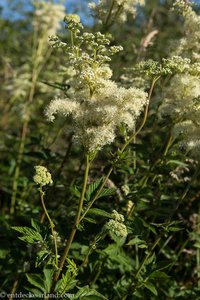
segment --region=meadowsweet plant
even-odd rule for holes
[[[94,153],[101,149],[104,145],[112,143],[114,140],[121,124],[126,125],[129,131],[135,129],[135,123],[143,108],[148,101],[146,93],[134,87],[127,89],[118,86],[115,82],[111,80],[112,72],[108,64],[111,56],[123,49],[119,46],[109,46],[110,42],[104,35],[99,32],[95,34],[85,32],[79,34],[79,28],[82,28],[79,17],[75,15],[68,15],[65,19],[67,29],[72,33],[71,45],[65,44],[56,37],[51,37],[50,40],[53,44],[53,47],[61,47],[65,49],[68,57],[68,65],[72,67],[76,72],[73,77],[73,82],[68,91],[66,99],[56,99],[52,101],[46,111],[46,115],[50,121],[54,120],[56,114],[72,117],[72,129],[74,133],[74,137],[79,143],[83,145],[87,153]]]
[[[126,21],[128,15],[132,15],[134,18],[137,12],[137,6],[139,5],[143,5],[145,4],[145,0],[111,0],[107,1],[103,0],[99,0],[96,4],[96,2],[90,2],[89,5],[90,9],[98,16],[100,22],[101,21],[102,22],[104,26],[109,27],[113,24],[113,22],[119,21],[121,23]]]
[[[169,116],[173,119],[174,126],[172,129],[172,136],[179,139],[179,146],[187,151],[191,152],[196,158],[199,158],[199,148],[200,142],[199,138],[200,130],[199,122],[200,118],[200,104],[199,100],[200,94],[199,85],[200,87],[199,76],[199,63],[200,61],[198,56],[199,50],[199,45],[198,41],[200,34],[200,18],[192,9],[191,4],[184,1],[175,1],[173,8],[178,10],[178,11],[184,18],[184,24],[185,36],[181,38],[177,46],[174,51],[176,53],[183,56],[185,60],[189,62],[188,66],[183,69],[181,74],[178,74],[172,77],[169,85],[165,90],[165,98],[160,108],[162,115]]]
[[[1,236],[0,255],[0,296],[10,298],[39,298],[115,300],[200,299],[200,231],[199,227],[200,121],[200,50],[199,46],[200,30],[199,7],[186,0],[164,1],[117,0],[81,1],[81,12],[75,0],[65,8],[62,1],[31,1],[31,10],[18,20],[0,18],[0,26],[3,30],[0,45],[1,61],[0,76],[3,81],[1,95],[6,107],[0,103],[3,112],[0,123],[4,133],[0,130],[0,174]]]

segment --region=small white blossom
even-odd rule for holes
[[[35,183],[41,186],[42,187],[46,185],[54,183],[53,182],[51,176],[51,175],[47,169],[48,168],[46,168],[42,166],[35,166],[35,169],[36,173],[33,178]]]

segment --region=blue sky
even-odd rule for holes
[[[92,18],[90,14],[87,4],[91,1],[85,0],[54,0],[54,3],[59,2],[64,3],[66,7],[66,13],[71,13],[78,12],[80,16],[81,18],[82,16],[82,22],[85,23],[89,24],[93,22]],[[2,15],[6,18],[13,18],[17,19],[21,17],[20,10],[19,11],[13,10],[13,6],[16,4],[22,3],[25,11],[30,11],[32,6],[31,5],[31,0],[0,0],[0,5],[3,9]],[[81,13],[81,12],[85,12],[86,13]]]
[[[78,12],[81,18],[83,23],[88,24],[92,24],[93,20],[91,16],[87,5],[91,0],[54,0],[54,2],[61,2],[65,3],[67,13],[71,13]],[[31,8],[31,0],[0,0],[0,5],[3,9],[2,15],[6,18],[12,18],[16,19],[21,17],[20,10],[18,11],[14,11],[12,7],[12,6],[16,4],[23,3],[23,8],[28,12]],[[194,2],[198,5],[200,5],[200,0],[194,0]],[[97,2],[97,0],[92,1]],[[85,12],[86,13],[81,13],[81,12]]]

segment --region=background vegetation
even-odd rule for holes
[[[162,59],[170,56],[179,41],[184,35],[184,17],[171,10],[174,1],[163,1],[154,0],[146,2],[145,6],[137,7],[137,13],[135,18],[128,13],[126,21],[120,23],[117,18],[105,24],[100,23],[97,15],[92,18],[87,7],[89,1],[71,1],[65,13],[78,13],[87,33],[100,31],[111,39],[111,45],[122,45],[124,50],[113,56],[110,64],[113,71],[113,78],[119,86],[143,88],[151,97],[147,120],[144,119],[144,111],[137,120],[136,131],[142,125],[141,131],[130,141],[130,135],[123,126],[118,129],[120,133],[112,144],[104,146],[91,163],[81,215],[90,208],[76,229],[76,234],[62,269],[62,277],[55,287],[55,275],[57,271],[54,244],[56,239],[58,250],[58,260],[60,261],[74,223],[82,188],[85,169],[83,146],[74,142],[70,119],[61,117],[53,123],[48,123],[44,111],[54,97],[64,97],[70,87],[66,66],[68,57],[62,48],[56,49],[52,48],[47,38],[52,33],[50,29],[54,12],[46,10],[46,15],[40,16],[38,25],[34,25],[36,7],[27,1],[7,1],[11,13],[5,15],[2,8],[0,23],[0,76],[1,80],[0,101],[0,188],[1,224],[0,269],[1,277],[0,290],[8,293],[31,292],[36,295],[42,293],[59,292],[61,300],[65,293],[72,293],[76,299],[187,299],[200,299],[200,273],[199,156],[179,147],[179,138],[172,138],[171,133],[174,121],[170,116],[164,117],[159,109],[163,102],[164,96],[174,74],[159,74],[152,76],[152,70],[136,66],[139,62],[150,59],[162,64]],[[45,186],[40,192],[33,180],[36,165],[43,165],[50,171],[53,181],[52,185]],[[109,230],[107,225],[113,218],[113,209],[124,216],[124,222],[128,235],[123,238]],[[62,21],[58,36],[65,42],[70,42],[70,31],[64,29],[65,25]],[[45,215],[40,196],[44,196],[45,205],[51,218],[50,222]],[[128,140],[129,145],[121,154],[120,150]],[[106,177],[111,167],[113,173]],[[198,13],[198,5],[193,9]]]

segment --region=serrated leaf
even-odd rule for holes
[[[62,294],[74,288],[75,287],[78,280],[75,280],[75,276],[77,275],[77,267],[74,261],[68,258],[67,257],[68,266],[67,270],[65,274],[62,274],[62,279],[60,279],[56,285],[56,291],[57,291]]]
[[[43,260],[48,257],[49,253],[45,248],[44,250],[42,250],[38,252],[37,251],[37,256],[35,264],[36,267],[38,267]]]
[[[77,280],[72,277],[71,278],[69,272],[66,272],[66,274],[62,274],[62,278],[57,282],[56,286],[55,291],[60,293],[61,294],[65,293],[69,291],[75,287],[77,282],[79,281]]]
[[[44,279],[45,279],[44,283],[46,290],[46,292],[50,292],[51,286],[52,281],[53,277],[54,274],[56,269],[51,265],[47,265],[44,269],[43,271],[44,275]]]
[[[156,296],[158,295],[157,291],[154,285],[150,282],[146,282],[145,281],[144,286],[149,290]]]
[[[43,239],[39,232],[36,231],[31,228],[27,227],[13,226],[15,227],[10,227],[14,230],[24,235],[25,236],[19,237],[20,240],[25,241],[29,243],[34,243],[40,241],[44,240]]]
[[[98,198],[110,196],[114,194],[115,194],[116,190],[116,188],[105,188],[107,189],[103,189],[101,193],[99,194]]]
[[[108,300],[107,298],[98,292],[94,289],[92,289],[87,286],[86,286],[82,288],[75,294],[75,298],[73,299],[89,300]]]
[[[35,274],[26,274],[26,276],[29,282],[30,283],[34,286],[38,288],[43,292],[47,292],[44,285],[43,278],[42,280],[41,275]]]
[[[99,187],[102,182],[102,178],[99,179],[89,185],[88,188],[86,195],[86,200],[89,201],[90,201],[95,192],[97,191]]]
[[[101,209],[95,208],[91,208],[88,212],[88,214],[91,214],[100,216],[108,218],[112,218],[112,214],[109,213]]]
[[[31,218],[31,224],[34,229],[38,232],[40,232],[40,230],[41,230],[39,225],[36,221]]]

